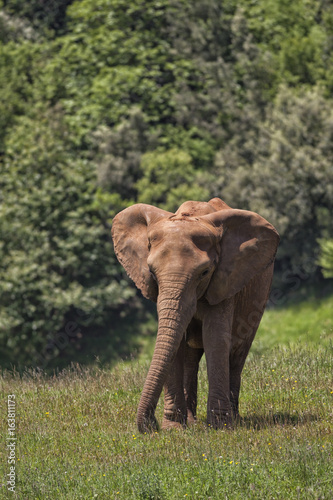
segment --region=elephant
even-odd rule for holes
[[[112,224],[112,235],[116,257],[145,297],[157,303],[158,329],[153,356],[140,399],[137,415],[137,428],[142,433],[157,431],[159,427],[155,414],[156,405],[164,387],[164,408],[162,429],[177,427],[183,428],[196,421],[198,368],[201,357],[205,353],[209,386],[207,408],[207,425],[215,429],[229,427],[239,415],[239,396],[242,369],[263,314],[270,292],[275,257],[280,238],[275,228],[262,217],[254,212],[231,208],[219,198],[214,198],[207,202],[187,201],[174,213],[146,204],[135,204],[116,214]]]

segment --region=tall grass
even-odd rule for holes
[[[0,490],[1,498],[38,499],[199,499],[297,499],[318,498],[331,500],[333,496],[333,465],[332,446],[333,428],[332,409],[333,387],[332,346],[312,348],[297,343],[293,348],[289,347],[278,348],[262,356],[253,355],[244,369],[240,408],[242,419],[233,430],[212,431],[205,426],[205,409],[208,386],[204,362],[200,368],[198,424],[184,431],[163,431],[149,435],[138,435],[135,423],[136,409],[148,367],[147,361],[123,362],[111,371],[98,367],[87,369],[73,367],[53,378],[37,372],[28,372],[22,377],[13,373],[4,373],[1,382],[2,401],[6,400],[8,394],[16,394],[17,428],[17,481],[15,494],[7,491],[3,480]],[[1,456],[2,478],[8,473],[6,441],[2,439]],[[4,417],[1,421],[1,435],[6,436],[7,422]],[[162,404],[161,400],[156,413],[161,421]]]

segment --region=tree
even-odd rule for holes
[[[76,0],[0,1],[0,179],[1,281],[0,342],[9,362],[20,356],[21,362],[35,361],[48,344],[58,356],[54,363],[73,355],[77,348],[111,357],[134,337],[133,319],[140,317],[144,329],[152,317],[146,305],[139,307],[133,287],[128,283],[114,257],[108,229],[114,214],[135,202],[153,203],[172,211],[188,198],[205,200],[218,195],[235,207],[257,211],[275,224],[281,235],[276,268],[280,283],[288,273],[304,268],[321,279],[316,263],[319,251],[318,239],[332,240],[331,216],[333,195],[332,104],[333,75],[332,70],[333,8],[328,2],[299,0],[293,3],[282,0],[234,1],[142,0]],[[56,346],[67,324],[75,324],[75,335],[69,327],[66,350]],[[105,341],[110,331],[113,326],[108,349]]]
[[[43,33],[53,31],[60,32],[64,29],[66,22],[66,9],[74,0],[31,0],[27,2],[23,0],[3,0],[3,4],[6,12],[17,18],[28,20],[32,26]]]
[[[7,139],[6,158],[1,170],[0,229],[1,236],[0,257],[1,264],[0,277],[0,339],[2,364],[6,366],[15,362],[16,366],[33,365],[45,367],[60,366],[80,357],[80,350],[85,351],[82,360],[93,360],[95,355],[111,361],[121,351],[126,352],[126,345],[130,344],[130,333],[127,326],[121,318],[122,307],[127,303],[127,318],[141,312],[134,292],[121,277],[112,248],[109,226],[94,207],[95,202],[96,182],[94,170],[88,160],[76,159],[71,150],[72,145],[60,110],[54,109],[51,113],[47,111],[34,120],[23,117]]]
[[[138,181],[136,185],[138,192],[138,202],[145,203],[150,203],[172,212],[176,211],[183,200],[190,199],[198,200],[207,198],[209,195],[208,191],[204,186],[204,176],[202,171],[195,171],[192,164],[191,158],[188,153],[175,149],[166,151],[147,153],[142,157],[141,166],[144,175]]]

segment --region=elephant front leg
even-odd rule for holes
[[[231,368],[230,373],[230,398],[232,413],[233,418],[235,418],[239,417],[239,396],[241,381],[241,374],[239,370],[232,370]]]
[[[183,428],[186,426],[187,418],[187,414],[185,398],[183,386],[184,372],[185,339],[183,339],[173,362],[170,367],[168,376],[164,386],[164,413],[162,425],[162,429],[179,428]]]
[[[233,312],[233,300],[229,299],[218,305],[210,309],[203,322],[203,344],[206,357],[209,389],[207,408],[207,422],[209,426],[215,429],[229,427],[232,420],[232,410],[230,396],[230,385],[229,362],[231,343],[231,335]]]

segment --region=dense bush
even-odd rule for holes
[[[39,363],[43,366],[61,364],[63,357],[84,360],[98,356],[103,360],[107,359],[105,351],[107,344],[109,360],[115,356],[116,351],[123,350],[118,339],[122,334],[121,343],[130,342],[128,328],[119,316],[125,301],[130,301],[129,317],[139,313],[140,309],[134,297],[135,293],[119,275],[112,248],[109,226],[95,207],[95,176],[90,164],[82,158],[75,159],[61,114],[55,110],[39,115],[39,124],[25,117],[17,123],[14,136],[7,140],[7,154],[2,166],[0,224],[1,239],[0,252],[0,289],[1,307],[0,320],[1,362],[7,365],[9,361],[21,366]]]
[[[332,58],[333,7],[327,2],[310,2],[210,0],[206,2],[181,0],[159,1],[90,0],[46,2],[0,1],[0,82],[2,97],[0,104],[0,257],[0,341],[3,364],[61,364],[69,360],[100,355],[104,360],[124,351],[137,334],[133,322],[147,325],[151,318],[147,304],[139,300],[133,286],[129,284],[113,254],[110,233],[111,219],[118,211],[135,202],[151,203],[173,211],[186,199],[208,200],[211,196],[221,196],[230,206],[258,211],[276,225],[282,237],[276,265],[276,283],[286,293],[293,273],[320,280],[318,269],[319,240],[332,238],[333,171]]]

